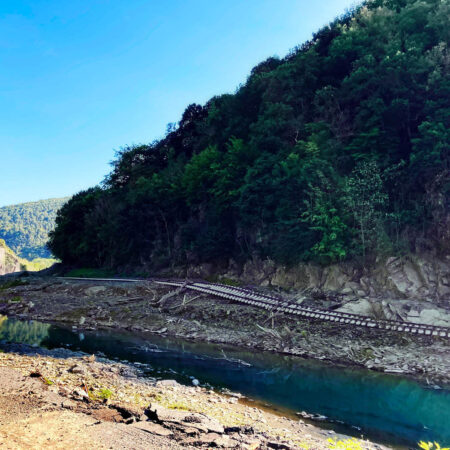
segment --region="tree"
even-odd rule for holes
[[[310,229],[318,232],[318,239],[311,249],[312,256],[323,264],[333,263],[344,259],[347,254],[345,232],[347,227],[342,219],[338,209],[333,203],[332,188],[327,179],[323,178],[321,187],[309,185],[308,197],[305,201],[306,209],[302,216],[302,221],[309,225]]]
[[[361,161],[354,169],[346,181],[344,201],[353,215],[354,225],[357,230],[357,235],[363,258],[363,263],[366,263],[366,255],[368,250],[374,247],[380,234],[379,229],[383,215],[383,208],[388,198],[384,191],[382,178],[377,164],[373,161]]]

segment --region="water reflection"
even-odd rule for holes
[[[8,320],[7,316],[0,315],[0,340],[11,342],[17,342],[29,345],[41,345],[48,337],[51,325],[33,321],[25,322],[14,320]]]
[[[204,384],[236,390],[256,399],[294,411],[303,411],[323,415],[348,425],[345,432],[361,433],[384,442],[414,444],[420,440],[435,440],[444,444],[450,442],[450,392],[446,390],[436,391],[404,378],[363,370],[337,368],[323,363],[296,358],[208,344],[197,344],[152,336],[145,338],[138,338],[130,334],[110,332],[85,332],[77,334],[71,330],[45,324],[21,322],[2,319],[0,323],[0,336],[9,341],[37,344],[51,348],[63,346],[89,353],[101,353],[113,358],[143,364],[148,375],[174,378],[188,383],[194,377]]]

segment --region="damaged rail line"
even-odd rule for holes
[[[151,279],[157,284],[182,288],[204,293],[275,312],[299,316],[308,319],[313,319],[334,322],[345,325],[358,326],[382,330],[388,330],[419,335],[424,335],[450,338],[450,328],[441,326],[382,319],[373,319],[367,316],[335,311],[329,311],[308,307],[280,298],[257,292],[253,290],[232,286],[201,281]],[[63,280],[97,281],[136,282],[147,281],[139,279],[83,278],[64,277]]]

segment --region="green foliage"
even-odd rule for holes
[[[4,240],[0,238],[0,249],[4,249],[5,256],[4,261],[0,261],[0,268],[3,269],[4,273],[8,273],[20,271],[39,271],[47,268],[51,266],[59,260],[51,258],[36,258],[32,261],[29,261],[23,258],[18,257],[6,244]],[[4,263],[5,267],[1,267]]]
[[[314,258],[323,263],[333,263],[345,258],[346,252],[345,232],[347,228],[339,214],[339,210],[333,204],[333,196],[328,182],[324,179],[321,187],[316,187],[309,185],[308,199],[305,200],[306,210],[303,214],[303,221],[308,224],[310,229],[319,232],[318,241],[312,246],[311,251]]]
[[[362,446],[360,442],[355,438],[351,438],[342,440],[335,440],[330,438],[328,441],[329,445],[329,449],[350,450],[362,450]]]
[[[430,442],[419,441],[418,447],[424,450],[450,450],[450,448],[442,448],[439,443],[435,442],[434,443]]]
[[[13,279],[4,283],[0,284],[0,290],[6,290],[14,287],[28,285],[29,283],[19,278],[15,279]]]
[[[59,261],[59,260],[52,258],[36,258],[28,262],[25,259],[23,264],[26,271],[40,271],[48,268]]]
[[[96,394],[97,398],[101,399],[102,400],[107,400],[111,398],[113,394],[114,393],[110,390],[106,388],[101,388]]]
[[[2,207],[0,209],[0,238],[4,239],[15,253],[19,256],[26,259],[45,258],[52,256],[46,246],[48,238],[48,234],[54,227],[57,212],[60,208],[69,198],[62,198],[60,199],[53,199]]]
[[[53,254],[67,263],[90,267],[143,267],[148,271],[176,264],[227,263],[230,258],[241,262],[256,257],[288,265],[310,260],[327,264],[347,258],[358,258],[366,265],[381,251],[409,252],[426,238],[439,249],[448,246],[446,215],[450,206],[450,83],[448,67],[449,25],[448,2],[437,0],[370,0],[362,4],[317,32],[312,40],[295,49],[283,59],[270,58],[258,65],[235,93],[214,97],[204,105],[189,104],[177,125],[170,125],[164,138],[147,145],[127,147],[120,150],[103,185],[81,192],[68,201],[59,211],[49,244]]]
[[[191,409],[189,406],[184,403],[180,402],[172,402],[167,405],[167,408],[177,410],[186,411],[190,411]]]
[[[358,244],[362,251],[364,261],[368,250],[372,248],[376,245],[382,225],[383,213],[385,213],[385,204],[388,199],[388,195],[384,192],[383,183],[380,172],[376,163],[372,161],[360,161],[350,175],[346,180],[345,193],[344,200],[349,210],[353,216],[353,227],[356,232]]]

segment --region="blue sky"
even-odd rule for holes
[[[310,38],[312,33],[355,3],[347,0],[155,0],[27,0],[1,0],[0,8],[0,206],[46,198],[67,196],[100,182],[109,170],[109,163],[114,157],[114,150],[128,144],[146,143],[162,136],[168,123],[178,121],[184,108],[191,102],[204,103],[213,95],[234,91],[246,78],[252,67],[269,56],[283,56],[293,47]]]

